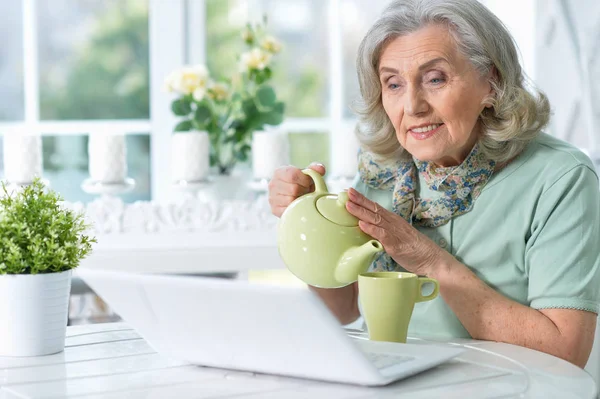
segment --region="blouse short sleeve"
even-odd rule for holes
[[[532,219],[531,232],[526,244],[525,259],[525,269],[528,276],[528,300],[532,308],[540,309],[553,308],[578,309],[598,313],[600,297],[600,195],[598,179],[594,171],[585,165],[577,165],[562,175],[541,194]]]

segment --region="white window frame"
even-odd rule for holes
[[[64,121],[40,120],[37,9],[38,0],[23,0],[23,36],[24,46],[23,59],[25,109],[23,122],[0,123],[1,134],[17,133],[23,131],[45,135],[85,135],[97,133],[108,133],[132,135],[149,133],[151,142],[151,197],[153,201],[167,201],[170,197],[170,180],[169,176],[170,154],[170,137],[177,118],[170,111],[171,99],[164,90],[163,82],[168,73],[186,63],[206,63],[206,0],[149,0],[150,118],[135,120],[74,120]],[[352,138],[353,120],[343,117],[343,57],[340,7],[342,0],[327,0],[329,27],[328,39],[330,47],[329,73],[330,115],[320,118],[287,118],[281,128],[291,133],[329,132],[330,142],[330,176],[336,176],[336,158],[340,156],[340,149],[348,147],[342,144]]]
[[[150,134],[153,149],[158,145],[154,142],[157,138],[154,133],[153,124],[150,119],[112,120],[74,120],[64,121],[40,120],[40,102],[38,44],[37,5],[39,0],[23,0],[22,16],[23,20],[23,64],[24,86],[24,117],[22,121],[0,123],[0,133],[5,134],[15,134],[26,132],[35,134],[56,136],[67,135],[87,135],[97,133],[106,133],[131,135]],[[152,159],[152,188],[153,194],[162,187],[155,178],[154,173],[157,167]],[[169,48],[165,43],[150,41],[150,52],[155,54],[160,51],[160,47]],[[150,14],[155,17],[160,17],[159,13],[154,12]],[[151,83],[155,80],[155,76],[151,76]],[[159,156],[157,162],[163,162]],[[165,15],[164,22],[170,15]],[[165,69],[160,67],[160,61],[158,70]],[[160,172],[157,177],[161,177]]]

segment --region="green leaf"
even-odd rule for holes
[[[244,128],[244,123],[242,120],[236,119],[234,120],[233,120],[230,126],[231,129],[238,130],[243,130]]]
[[[184,120],[176,125],[174,129],[175,132],[183,132],[193,130],[194,127],[193,126],[192,121],[188,120]]]
[[[285,112],[285,103],[283,102],[277,102],[273,107],[273,111],[275,111],[280,113],[283,115]]]
[[[212,114],[211,110],[208,106],[204,104],[199,104],[194,114],[194,119],[199,123],[203,125],[207,123],[208,123],[211,118]]]
[[[233,136],[236,142],[240,142],[248,135],[248,131],[246,130],[240,129],[235,132],[234,136]]]
[[[260,106],[265,107],[272,107],[275,103],[277,98],[274,89],[270,86],[265,85],[259,88],[256,94],[257,101],[259,102]]]
[[[258,112],[258,110],[253,100],[251,99],[246,99],[248,100],[244,100],[242,104],[242,108],[248,120],[254,117]]]
[[[255,75],[253,77],[251,74],[251,79],[252,77],[255,81],[257,85],[261,85],[267,81],[268,79],[265,74],[261,71],[257,71]]]
[[[234,156],[235,156],[237,160],[244,162],[248,159],[248,154],[251,149],[251,147],[247,144],[243,144],[241,147],[234,152]]]
[[[240,93],[236,92],[232,95],[232,96],[230,101],[233,102],[237,102],[241,100],[241,96]]]
[[[212,152],[209,156],[210,162],[210,166],[214,166],[216,165],[218,161],[217,156],[213,153]]]
[[[177,116],[187,116],[191,111],[191,105],[187,98],[186,97],[176,100],[174,100],[171,105],[172,112]]]
[[[272,70],[268,67],[266,67],[263,71],[264,78],[265,80],[269,80],[272,76]]]
[[[282,123],[284,118],[285,105],[281,102],[277,102],[274,106],[270,111],[260,114],[260,121],[262,124],[273,125],[278,125]]]

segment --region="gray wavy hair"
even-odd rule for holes
[[[502,22],[490,11],[476,0],[395,0],[388,6],[363,39],[360,45],[356,62],[361,96],[353,107],[359,118],[356,134],[363,148],[380,156],[409,156],[400,145],[391,122],[386,114],[381,101],[381,86],[378,71],[379,58],[385,46],[396,38],[413,32],[427,25],[440,24],[447,26],[462,53],[466,56],[482,76],[488,75],[492,67],[496,67],[497,75],[491,82],[495,94],[485,101],[492,106],[483,110],[480,116],[483,131],[479,141],[480,148],[489,158],[498,162],[504,162],[519,154],[524,148],[548,122],[550,117],[550,106],[546,95],[529,84],[535,96],[525,88],[525,78],[519,60],[514,40]]]

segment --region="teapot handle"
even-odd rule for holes
[[[315,193],[325,194],[328,193],[328,190],[324,179],[322,175],[313,169],[308,168],[302,170],[303,173],[311,177],[314,182],[315,186]]]

